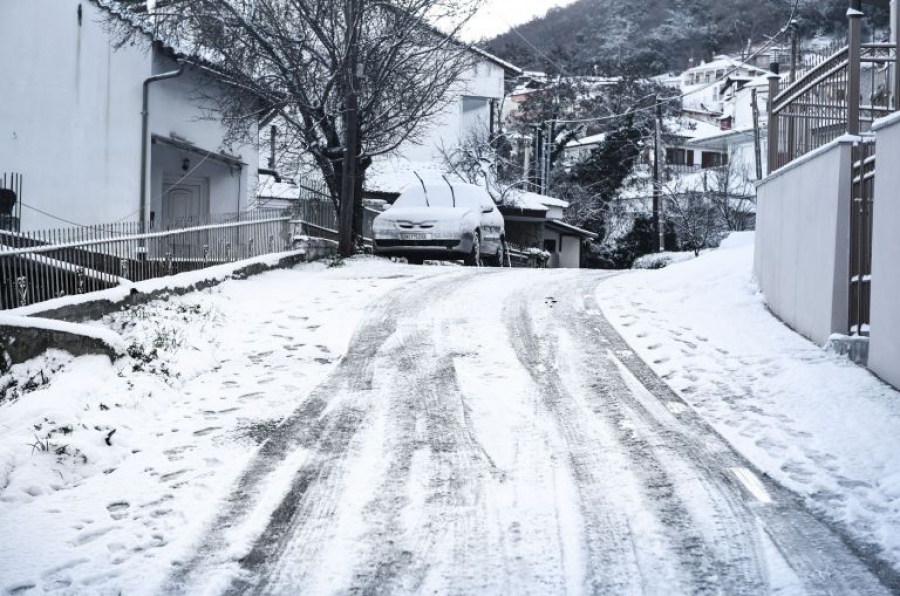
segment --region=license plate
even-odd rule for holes
[[[400,240],[432,240],[432,234],[408,233],[400,233]]]

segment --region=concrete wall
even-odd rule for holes
[[[794,329],[819,344],[824,345],[832,333],[848,333],[849,229],[850,169],[852,141],[839,140],[776,172],[761,183],[758,190],[755,272],[760,286],[772,311]]]
[[[900,168],[892,167],[900,154],[900,116],[895,116],[876,126],[877,141],[876,156],[875,198],[873,209],[873,239],[872,288],[870,326],[869,367],[878,375],[895,386],[900,387],[900,225]]]
[[[22,229],[72,227],[60,218],[81,224],[105,223],[122,219],[133,221],[138,219],[142,81],[150,75],[174,66],[142,45],[113,49],[103,22],[104,15],[87,0],[2,0],[0,11],[0,169],[24,174],[23,202],[57,217],[50,217],[26,207],[22,211]],[[173,131],[207,150],[221,150],[224,136],[220,124],[203,119],[204,109],[193,98],[191,90],[208,78],[190,72],[185,79],[155,84],[151,96],[151,131],[168,137]],[[255,188],[256,158],[252,148],[233,149],[249,165],[243,177],[242,203],[246,204],[247,189]],[[79,23],[79,5],[83,13]]]

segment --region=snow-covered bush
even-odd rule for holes
[[[671,252],[655,253],[642,256],[635,260],[632,266],[635,269],[661,269],[666,267],[671,264],[690,260],[696,257],[693,251],[686,252]]]

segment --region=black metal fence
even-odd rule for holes
[[[80,294],[114,287],[125,281],[135,282],[195,270],[264,254],[290,250],[292,243],[291,217],[287,214],[275,215],[268,210],[229,214],[221,214],[155,225],[144,231],[139,223],[127,222],[76,228],[22,232],[0,231],[0,309],[14,308],[67,295]]]
[[[774,97],[770,104],[769,127],[769,162],[771,172],[847,133],[856,134],[869,130],[873,121],[898,110],[896,71],[896,49],[893,43],[874,43],[854,45],[851,39],[851,44],[841,48],[812,66],[793,82],[789,78],[774,80],[769,93]]]

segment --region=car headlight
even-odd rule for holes
[[[390,221],[377,220],[377,218],[373,223],[373,231],[377,233],[387,233],[395,231],[395,224]]]

